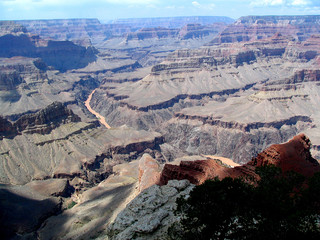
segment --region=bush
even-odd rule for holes
[[[319,218],[320,178],[320,174],[317,174],[307,182],[303,176],[293,172],[282,173],[280,168],[273,166],[267,166],[256,169],[261,178],[257,183],[251,184],[241,179],[224,178],[223,180],[216,179],[207,181],[203,184],[194,188],[188,199],[179,198],[177,201],[177,209],[176,214],[181,217],[180,228],[171,228],[170,236],[176,235],[176,239],[295,239],[299,238],[314,239],[320,239]]]

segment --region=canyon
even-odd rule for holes
[[[320,65],[320,15],[309,16],[248,16],[235,20],[225,17],[187,17],[143,19],[120,19],[105,23],[95,19],[75,19],[0,21],[0,189],[1,207],[4,211],[0,218],[5,227],[0,233],[8,239],[130,239],[138,235],[142,239],[156,239],[162,236],[176,220],[171,210],[175,208],[175,200],[181,196],[187,196],[194,186],[217,176],[254,176],[255,166],[271,163],[309,175],[319,171],[320,147],[319,97]],[[302,157],[297,160],[295,154]]]

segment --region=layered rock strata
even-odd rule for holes
[[[12,23],[13,25],[12,30],[13,32],[3,35],[3,31],[0,36],[0,43],[2,47],[0,50],[0,57],[10,58],[16,56],[22,56],[32,58],[40,58],[48,65],[52,66],[56,69],[62,71],[78,68],[82,68],[92,62],[96,59],[96,51],[92,46],[85,47],[77,45],[69,41],[42,40],[38,35],[32,35],[24,30],[21,26],[21,32],[16,32],[16,24]],[[4,32],[8,31],[4,28]]]
[[[143,152],[148,148],[152,149],[163,142],[161,135],[157,133],[151,133],[144,131],[136,131],[132,129],[124,127],[108,131],[99,126],[97,122],[82,123],[79,117],[60,103],[54,103],[45,109],[33,114],[24,115],[13,123],[1,118],[3,125],[1,131],[1,138],[0,156],[2,164],[0,178],[2,183],[21,184],[25,183],[33,179],[43,179],[52,177],[61,178],[72,178],[76,176],[83,178],[86,181],[93,182],[100,181],[110,174],[110,167],[126,159],[131,160]]]
[[[320,15],[311,15],[309,16],[253,16],[241,17],[234,23],[229,26],[216,37],[210,44],[216,44],[236,42],[242,42],[255,40],[262,39],[270,37],[278,32],[283,34],[288,35],[294,36],[297,40],[302,41],[307,39],[313,34],[320,34]]]

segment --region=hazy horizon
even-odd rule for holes
[[[93,18],[97,18],[102,21],[127,18],[173,17],[186,16],[224,16],[236,19],[242,16],[255,15],[320,15],[320,0],[223,0],[149,0],[124,0],[120,1],[114,0],[71,0],[67,1],[59,0],[0,0],[0,20],[24,20],[47,19]]]

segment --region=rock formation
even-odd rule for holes
[[[278,32],[285,35],[289,35],[294,36],[297,40],[302,41],[307,39],[313,34],[320,34],[320,17],[317,15],[311,16],[253,16],[241,17],[235,22],[229,26],[216,37],[209,45],[214,44],[228,43],[235,42],[242,42],[262,39],[267,38],[272,36]]]
[[[247,164],[255,167],[264,166],[264,165],[273,164],[281,168],[283,172],[289,171],[293,171],[301,174],[307,177],[311,177],[315,172],[320,172],[320,165],[318,161],[312,157],[311,152],[310,154],[311,143],[309,138],[303,134],[299,134],[292,139],[288,142],[283,144],[276,144],[271,146],[260,153]]]
[[[107,231],[108,237],[113,240],[120,239],[134,239],[132,238],[141,239],[167,239],[167,232],[168,228],[177,221],[177,220],[173,213],[176,207],[176,199],[180,197],[185,197],[189,194],[193,187],[187,180],[179,181],[174,180],[168,182],[168,184],[164,186],[160,186],[154,185],[140,193],[134,200],[129,203],[125,209],[121,212],[119,214],[115,220],[109,227]]]
[[[165,165],[161,174],[160,180],[160,184],[164,185],[170,180],[176,179],[178,180],[187,179],[192,183],[198,185],[209,179],[213,179],[217,177],[221,179],[225,177],[242,177],[246,178],[251,177],[256,178],[256,175],[254,171],[256,167],[267,165],[274,165],[281,168],[283,172],[294,171],[310,178],[315,173],[320,171],[320,163],[312,157],[310,151],[311,147],[311,143],[308,137],[302,134],[296,136],[287,143],[272,145],[259,154],[246,164],[232,168],[224,166],[219,160],[215,159],[192,161],[182,161],[179,166],[170,164]]]
[[[155,129],[162,132],[167,142],[189,154],[202,154],[221,155],[242,163],[259,152],[269,144],[284,142],[300,132],[305,131],[313,141],[316,147],[320,144],[316,132],[318,128],[317,111],[313,102],[318,96],[316,92],[318,79],[317,74],[319,51],[319,43],[317,36],[312,36],[303,42],[295,41],[294,36],[274,33],[270,37],[246,42],[239,42],[201,48],[193,50],[178,50],[167,57],[165,61],[152,67],[148,75],[133,80],[114,83],[110,88],[110,82],[105,82],[96,93],[93,105],[106,119],[113,126],[125,124],[142,129]],[[319,155],[317,147],[312,148],[316,157]],[[107,105],[97,99],[106,98]]]
[[[160,168],[160,164],[148,154],[144,154],[139,161],[139,192],[140,192],[149,187],[155,184],[158,184],[160,179],[160,172],[161,174]]]
[[[12,27],[14,32],[3,35],[3,32],[0,35],[0,44],[2,47],[0,50],[0,57],[10,58],[16,56],[22,56],[26,57],[35,58],[39,57],[48,65],[52,66],[56,69],[62,71],[66,71],[72,69],[78,68],[82,68],[92,62],[96,59],[96,51],[92,46],[86,47],[79,46],[69,41],[62,41],[44,40],[37,36],[24,31],[24,28],[21,27],[23,32],[17,33],[15,31],[17,27]],[[16,26],[13,22],[12,24]],[[6,29],[4,31],[7,31],[7,27]]]
[[[64,106],[59,102],[54,102],[54,103],[34,114],[27,114],[19,118],[13,125],[20,133],[24,131],[24,132],[32,134],[33,133],[48,134],[54,129],[63,124],[74,122],[79,122],[81,119],[70,110]]]

